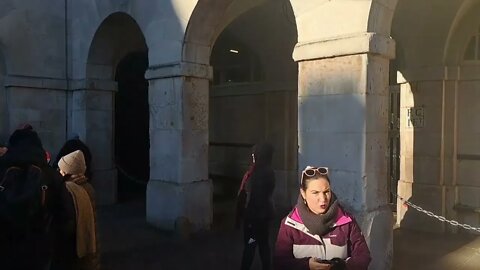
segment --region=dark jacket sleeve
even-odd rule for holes
[[[247,195],[245,189],[242,189],[239,193],[237,197],[236,204],[235,226],[237,228],[239,228],[244,218],[245,212],[246,199]]]
[[[54,171],[50,171],[49,174],[52,180],[52,184],[53,192],[52,200],[51,200],[53,208],[54,222],[55,229],[57,233],[66,234],[75,234],[75,224],[76,214],[74,205],[71,196],[66,188],[63,178],[59,173]]]
[[[72,233],[74,234],[76,231],[76,212],[72,196],[66,188],[64,184],[61,190],[61,194],[62,198],[61,201],[63,201],[62,210],[64,214],[65,228],[65,232]]]
[[[358,225],[354,219],[350,224],[349,237],[350,258],[347,261],[347,269],[352,270],[367,270],[371,260],[370,252],[364,237]]]
[[[277,238],[275,247],[274,260],[274,270],[309,270],[309,258],[304,258],[298,259],[293,256],[293,246],[294,242],[291,233],[289,229],[285,224],[285,219],[283,219],[281,223]]]

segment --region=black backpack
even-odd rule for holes
[[[3,232],[14,238],[27,238],[31,235],[47,234],[51,220],[51,216],[49,212],[47,203],[49,190],[49,183],[48,178],[45,173],[40,167],[33,165],[18,167],[15,166],[7,168],[0,183],[0,222]]]

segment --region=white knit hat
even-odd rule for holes
[[[82,151],[78,150],[64,156],[60,159],[58,163],[58,167],[64,172],[71,175],[80,175],[85,174],[86,168],[85,160]]]

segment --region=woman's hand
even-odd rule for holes
[[[321,263],[317,262],[317,259],[313,257],[312,256],[309,260],[309,269],[312,270],[329,270],[331,269],[331,265],[329,264]]]

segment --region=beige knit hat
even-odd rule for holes
[[[58,163],[58,167],[64,172],[71,175],[81,175],[85,174],[86,168],[85,160],[82,151],[78,150],[64,156],[60,159]]]

